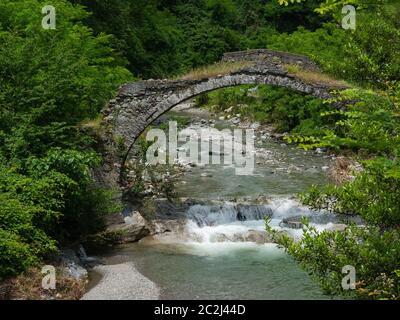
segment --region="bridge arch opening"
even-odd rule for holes
[[[115,99],[111,100],[108,106],[104,111],[104,124],[108,129],[111,140],[124,147],[126,155],[122,157],[121,169],[123,169],[128,155],[135,141],[151,123],[165,113],[181,103],[204,93],[210,92],[218,89],[243,85],[268,85],[287,88],[308,95],[323,99],[332,98],[332,89],[341,89],[337,86],[326,83],[312,82],[306,81],[298,75],[289,72],[286,66],[288,63],[297,65],[308,70],[316,70],[316,66],[305,57],[279,52],[275,52],[268,50],[255,50],[251,51],[227,54],[223,60],[230,61],[239,61],[243,60],[252,62],[241,69],[230,72],[197,79],[161,80],[148,80],[127,84],[121,87]]]
[[[211,101],[207,102],[209,106],[215,104],[217,99],[224,99],[226,94],[248,96],[247,105],[246,103],[240,106],[241,111],[245,111],[254,107],[251,103],[258,100],[261,106],[264,102],[264,95],[269,93],[271,91],[279,92],[279,94],[272,94],[272,95],[269,101],[265,102],[265,108],[271,103],[274,103],[274,99],[278,96],[281,98],[284,97],[289,100],[292,99],[296,99],[300,101],[299,104],[303,101],[300,97],[304,98],[304,102],[309,101],[314,101],[311,96],[304,94],[299,94],[291,90],[287,90],[283,88],[274,87],[266,85],[240,85],[237,86],[213,90],[207,93],[212,96]],[[215,125],[218,130],[222,128],[220,122],[229,123],[230,130],[235,127],[238,128],[239,123],[235,113],[240,112],[236,105],[237,103],[242,104],[243,97],[238,97],[237,101],[232,101],[224,106],[225,108],[229,105],[235,107],[228,113],[213,114],[212,121],[208,121],[210,117],[204,123],[204,127],[206,128],[211,124]],[[172,106],[155,120],[157,122],[151,124],[151,127],[158,128],[161,124],[161,129],[165,132],[167,137],[169,133],[165,121],[169,121],[168,116],[172,113],[172,120],[176,120],[175,113],[177,111],[175,108],[182,105],[180,102],[178,105]],[[198,113],[193,109],[199,110],[198,105],[196,109],[192,107],[190,113],[187,113],[187,116],[191,117],[190,122],[183,118],[182,127],[185,126],[200,123],[207,114],[202,112]],[[242,129],[248,124],[250,129],[252,124],[262,120],[248,117],[248,113],[244,113],[243,116],[240,116]],[[285,190],[285,185],[293,185],[294,189],[298,185],[288,180],[282,179],[282,183],[281,181],[274,179],[279,176],[273,175],[275,185],[282,185]],[[192,170],[197,173],[197,177],[192,177],[199,183],[198,186],[200,186],[204,183],[208,183],[203,179],[207,176],[202,177],[203,172],[196,169]],[[276,148],[281,149],[277,152],[286,152],[279,142],[275,141]],[[238,186],[242,177],[241,176],[231,178],[234,182],[235,180]],[[260,140],[262,135],[259,130],[256,134],[256,141]],[[292,164],[287,164],[288,171],[293,167],[299,170]],[[142,143],[146,137],[142,134],[140,141],[136,141]],[[216,193],[225,194],[225,190],[221,189]],[[225,115],[225,119],[218,121],[221,115]],[[265,109],[265,113],[272,113],[273,111]],[[191,102],[191,99],[183,101],[186,102]],[[216,185],[220,184],[217,180],[215,184]],[[201,94],[194,97],[197,98],[201,96]],[[327,106],[321,101],[321,105]],[[182,116],[182,110],[178,111]],[[236,175],[236,173],[232,171],[232,175]],[[243,177],[244,181],[249,178]],[[228,192],[230,188],[227,188],[226,192]],[[207,165],[205,168],[212,167]],[[268,141],[270,136],[268,132]],[[320,167],[325,166],[322,163]],[[218,176],[219,172],[214,175]],[[247,100],[245,96],[243,100]],[[224,163],[222,159],[220,163]],[[231,185],[235,185],[232,181]],[[263,186],[267,189],[267,185]],[[152,144],[153,140],[149,143]],[[164,121],[159,121],[160,119]],[[222,176],[220,180],[222,181]]]

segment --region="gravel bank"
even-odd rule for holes
[[[82,300],[158,300],[160,295],[159,288],[154,283],[137,271],[132,263],[124,263],[120,264],[95,266],[94,270],[102,275],[102,278],[99,283],[82,297]]]

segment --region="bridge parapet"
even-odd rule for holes
[[[333,97],[332,90],[342,89],[333,82],[307,81],[299,74],[292,74],[287,71],[287,65],[298,65],[301,69],[322,77],[316,64],[306,57],[298,55],[264,49],[239,52],[226,53],[221,61],[226,62],[248,61],[255,62],[224,74],[220,74],[192,79],[170,80],[145,80],[126,84],[121,87],[115,99],[111,100],[109,104],[103,111],[103,126],[108,133],[107,144],[113,144],[115,149],[119,148],[122,143],[125,148],[125,156],[119,168],[123,168],[126,157],[133,144],[140,135],[150,124],[164,113],[180,103],[203,93],[222,88],[250,84],[263,84],[284,87],[306,94],[325,99]]]
[[[263,61],[274,62],[279,65],[279,64],[283,64],[298,65],[306,70],[313,71],[320,71],[316,63],[311,60],[307,57],[302,55],[273,50],[265,49],[255,49],[253,50],[241,51],[233,52],[229,52],[224,54],[222,60],[224,62],[252,61]]]

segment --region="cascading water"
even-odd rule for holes
[[[249,239],[249,231],[258,231],[262,232],[263,226],[263,219],[272,215],[272,211],[269,207],[262,205],[235,205],[226,203],[219,205],[196,205],[191,207],[188,211],[187,215],[188,219],[187,228],[187,232],[191,241],[204,242],[244,242]]]
[[[230,223],[238,221],[259,220],[272,216],[272,210],[266,205],[250,205],[238,204],[238,205],[227,203],[219,205],[195,205],[190,208],[187,213],[188,219],[194,220],[199,227],[211,226]]]
[[[326,212],[320,211],[313,211],[306,207],[302,206],[296,201],[292,199],[282,198],[271,200],[270,204],[261,205],[223,203],[219,205],[197,205],[191,206],[187,212],[188,221],[186,226],[189,237],[188,242],[195,242],[211,243],[220,242],[254,242],[254,238],[260,240],[262,235],[265,234],[265,218],[270,218],[270,224],[272,227],[285,232],[294,238],[299,238],[302,234],[301,221],[303,216],[309,220],[311,225],[315,226],[318,230],[322,230],[331,228],[338,222],[335,216]],[[267,238],[263,242],[269,242]]]
[[[185,237],[168,242],[163,236],[157,241],[147,245],[143,242],[118,253],[134,257],[135,263],[141,272],[161,286],[164,290],[163,298],[170,299],[326,299],[321,291],[287,254],[268,239],[265,230],[265,218],[270,218],[272,226],[296,238],[301,237],[302,229],[296,229],[285,224],[298,220],[300,216],[307,216],[313,225],[320,229],[329,228],[334,220],[332,216],[325,212],[315,212],[286,197],[272,199],[267,205],[238,204],[224,201],[220,204],[202,204],[192,205],[187,211],[187,219]]]

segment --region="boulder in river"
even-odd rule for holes
[[[66,276],[71,277],[75,279],[82,280],[86,280],[88,276],[88,273],[86,269],[82,267],[81,262],[76,253],[71,249],[63,249],[62,251],[61,260],[63,267],[63,272]]]
[[[111,233],[119,235],[119,242],[124,243],[134,242],[138,241],[149,234],[150,230],[146,221],[138,211],[134,211],[123,218],[124,222],[122,223],[112,225],[107,228],[106,233]]]
[[[341,232],[345,230],[348,226],[345,224],[339,223],[335,223],[333,224],[327,228],[327,230],[332,231],[339,231]]]
[[[302,216],[294,216],[296,217],[284,218],[280,224],[283,228],[284,227],[295,229],[300,229],[303,227],[302,220]]]
[[[124,218],[125,222],[125,226],[122,227],[121,231],[123,231],[123,237],[122,235],[123,242],[134,242],[138,241],[150,233],[150,231],[146,221],[138,211],[134,211],[130,216]]]
[[[266,243],[272,243],[273,241],[272,237],[265,231],[255,230],[249,230],[244,234],[245,240],[246,241],[248,241],[257,243],[261,244]]]
[[[240,119],[239,119],[236,117],[232,119],[231,122],[236,125],[237,124],[241,123],[240,122]]]
[[[202,172],[201,177],[211,177],[213,176],[209,173],[205,173],[207,172],[203,173]]]
[[[259,244],[269,243],[273,242],[272,238],[270,237],[266,231],[256,230],[249,230],[245,232],[240,232],[232,234],[219,233],[214,235],[213,239],[212,237],[212,242],[253,242]]]

